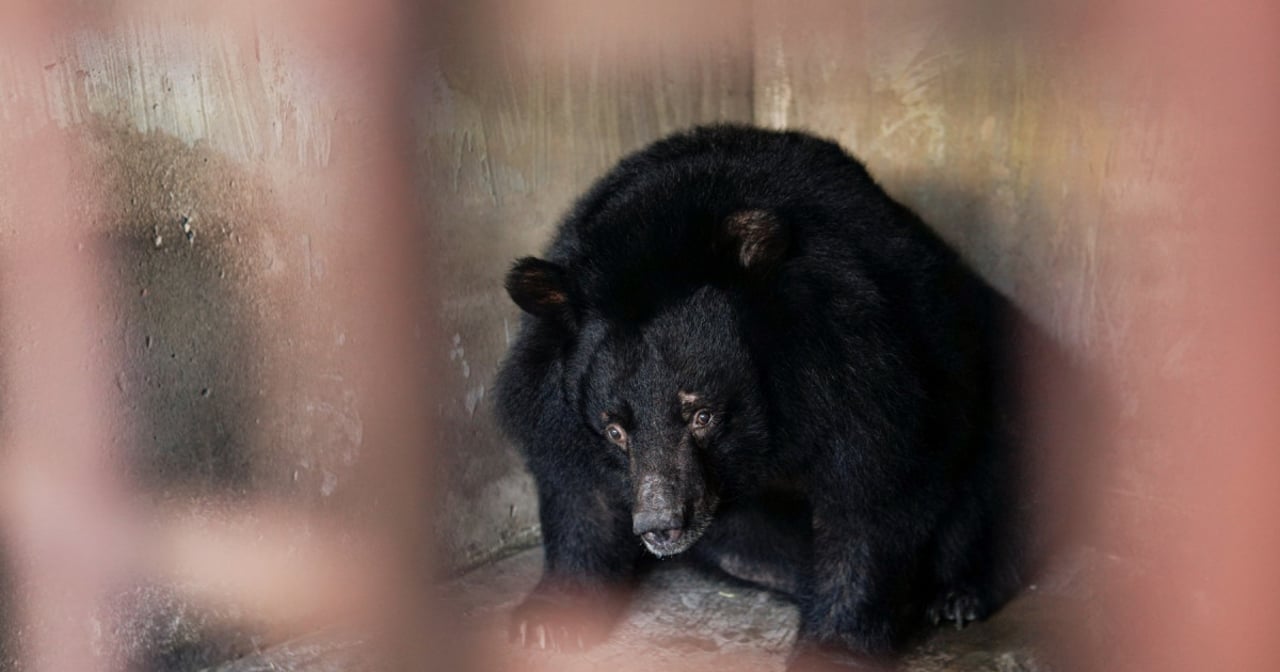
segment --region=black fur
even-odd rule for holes
[[[1021,582],[1011,437],[1004,418],[1004,334],[1011,310],[909,211],[886,195],[858,162],[832,143],[801,133],[716,125],[672,136],[628,157],[595,184],[568,214],[542,260],[521,259],[506,279],[512,298],[529,313],[499,375],[498,408],[502,427],[522,448],[538,485],[546,561],[545,579],[517,612],[515,626],[526,634],[538,626],[556,647],[604,636],[574,630],[558,616],[578,604],[617,610],[646,549],[660,555],[685,551],[712,566],[793,596],[801,609],[800,648],[807,652],[831,649],[885,661],[929,620],[963,623],[987,616],[1009,598]]]

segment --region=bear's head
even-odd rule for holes
[[[657,292],[644,310],[608,311],[581,286],[581,276],[570,267],[531,257],[518,262],[507,277],[507,288],[517,305],[565,334],[563,393],[597,441],[602,460],[626,471],[630,488],[633,530],[652,554],[665,556],[683,552],[693,545],[711,524],[720,500],[749,489],[760,477],[760,464],[769,444],[766,400],[758,365],[751,354],[749,294],[734,282],[691,282]],[[744,271],[760,275],[770,272],[784,246],[774,234],[782,230],[765,215],[751,212],[726,219],[727,243],[709,250]]]
[[[608,325],[578,374],[582,418],[601,439],[600,445],[618,465],[626,464],[632,496],[633,531],[651,552],[660,556],[676,554],[689,548],[709,526],[722,495],[745,489],[758,455],[767,447],[767,427],[761,382],[741,332],[740,315],[732,297],[713,287],[700,287],[639,326]]]

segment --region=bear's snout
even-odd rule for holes
[[[685,536],[686,519],[684,502],[677,492],[675,486],[669,479],[655,475],[648,475],[641,480],[636,502],[637,507],[633,515],[633,533],[640,537],[650,551],[659,556],[679,553],[687,548]]]
[[[683,517],[677,512],[665,511],[663,512],[644,512],[633,515],[633,530],[641,539],[650,552],[659,556],[671,555],[684,551],[693,540],[686,537]]]
[[[677,510],[664,510],[662,511],[643,511],[633,516],[633,531],[635,535],[648,537],[652,535],[657,536],[661,533],[679,532],[684,526],[683,516]]]
[[[675,486],[669,479],[650,474],[642,478],[637,496],[637,506],[633,516],[633,533],[642,536],[650,533],[681,529],[685,525],[681,498],[677,495]]]

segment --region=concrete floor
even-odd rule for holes
[[[474,669],[520,670],[526,672],[573,670],[739,670],[746,672],[781,670],[795,637],[797,614],[795,607],[771,594],[709,575],[676,560],[662,565],[642,583],[627,614],[606,643],[582,654],[519,649],[507,642],[505,628],[510,611],[535,584],[541,572],[541,551],[533,548],[467,574],[443,588],[444,613],[457,614],[469,639],[470,662]],[[1052,627],[1065,590],[1036,585],[1008,605],[990,620],[961,630],[939,629],[906,657],[904,668],[911,672],[1040,672],[1048,669],[1034,643],[1037,635]],[[220,672],[313,671],[372,669],[359,646],[322,635],[282,645],[216,669]]]

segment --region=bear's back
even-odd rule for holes
[[[915,216],[884,193],[861,164],[834,143],[802,133],[772,131],[733,125],[701,127],[667,138],[625,158],[599,181],[570,209],[544,256],[567,268],[588,308],[607,318],[634,321],[651,313],[667,296],[680,295],[704,284],[733,285],[742,283],[741,270],[719,249],[717,237],[726,218],[745,211],[768,212],[781,223],[789,240],[785,265],[809,277],[803,282],[833,283],[830,292],[864,291],[873,286],[889,290],[889,299],[911,299],[912,284],[955,259]]]

